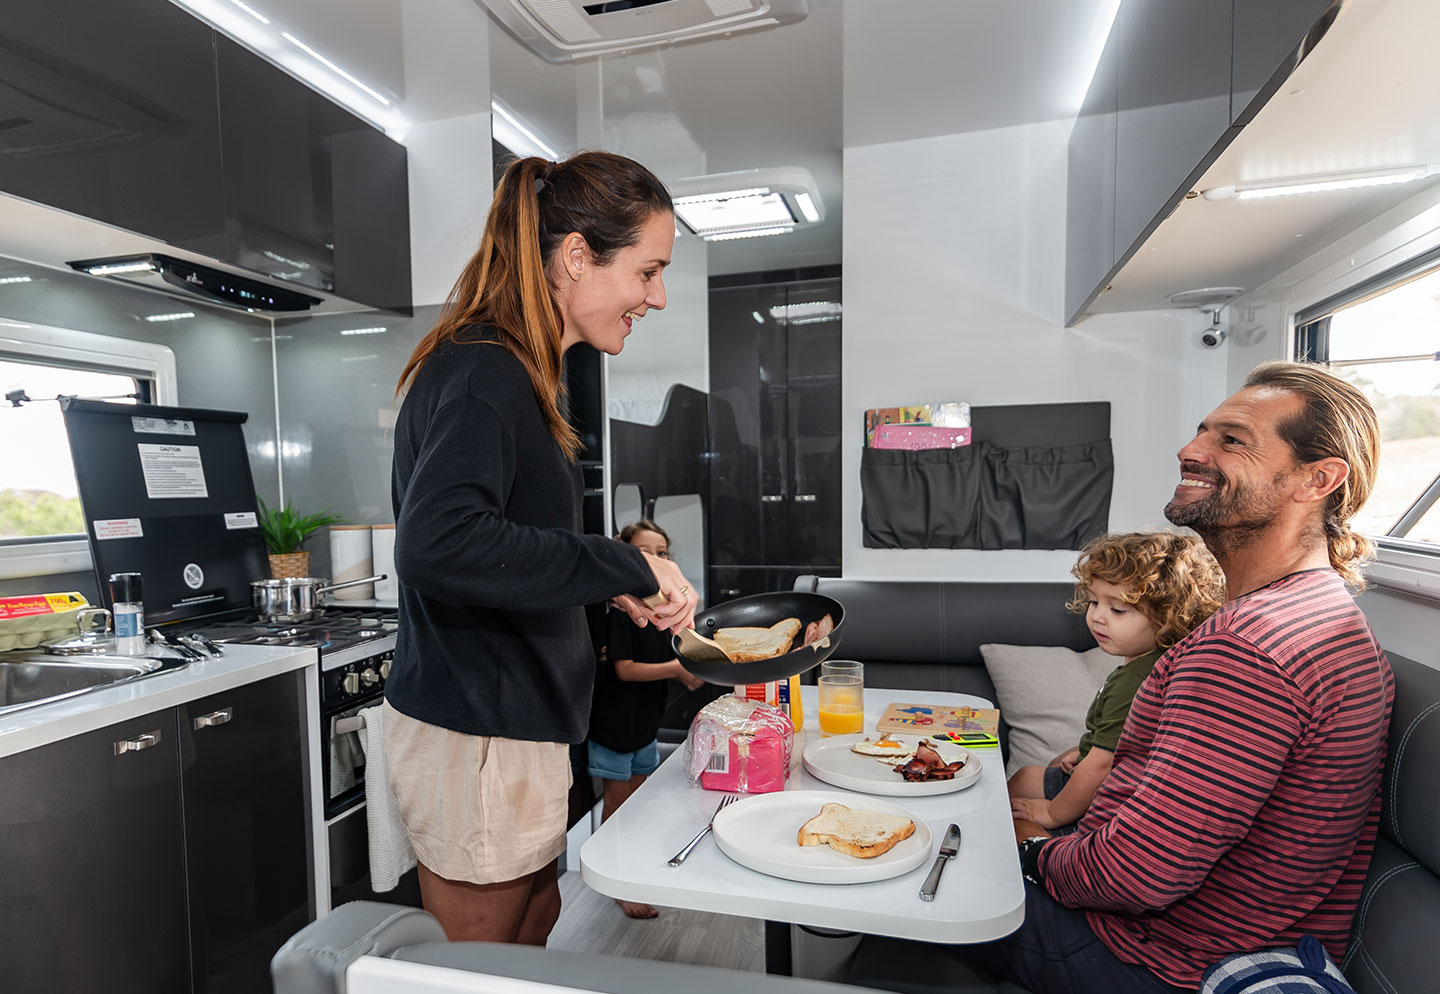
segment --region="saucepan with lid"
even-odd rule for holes
[[[281,622],[286,623],[310,620],[318,616],[329,603],[328,593],[333,590],[388,579],[388,574],[380,574],[330,585],[328,578],[308,577],[291,577],[251,581],[252,603],[262,622]]]

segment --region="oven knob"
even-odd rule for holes
[[[360,674],[353,672],[345,674],[342,681],[342,685],[343,689],[346,694],[354,694],[358,692],[360,688]]]
[[[389,658],[381,662],[379,670],[382,679],[388,679],[392,666],[392,662]]]
[[[366,667],[360,675],[360,679],[367,687],[375,685],[381,678],[373,668]]]

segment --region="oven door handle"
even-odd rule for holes
[[[353,732],[361,732],[366,726],[366,720],[364,716],[360,714],[337,719],[334,726],[334,730],[336,734],[345,734]]]

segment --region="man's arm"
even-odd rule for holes
[[[1301,732],[1302,718],[1294,687],[1269,658],[1242,639],[1228,633],[1219,633],[1190,647],[1173,664],[1164,686],[1157,731],[1139,778],[1112,775],[1097,793],[1132,790],[1107,823],[1093,831],[1048,842],[1037,859],[1048,891],[1069,907],[1141,912],[1163,908],[1197,889],[1221,857],[1249,832],[1255,815],[1270,797],[1285,760]]]

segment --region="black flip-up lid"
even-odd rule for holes
[[[250,581],[268,576],[266,550],[258,522],[255,492],[242,426],[248,417],[246,413],[68,399],[62,405],[98,586],[109,607],[108,577],[114,573],[137,572],[143,575],[146,624],[236,614],[251,609]]]

